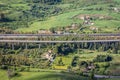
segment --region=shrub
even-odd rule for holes
[[[100,74],[104,74],[105,72],[105,68],[100,68],[98,72]]]
[[[88,65],[89,64],[85,61],[81,61],[80,63],[79,61],[79,66],[82,66],[87,67]]]
[[[18,73],[11,69],[8,69],[7,74],[9,80],[13,77],[18,76],[16,75],[20,75]]]
[[[94,58],[93,61],[96,62],[105,62],[112,61],[112,57],[109,55],[96,55],[98,56]]]
[[[8,69],[8,66],[6,65],[2,65],[0,68],[6,70]]]
[[[62,60],[62,58],[60,58],[60,60],[58,62],[58,66],[64,66],[64,64]]]
[[[17,68],[17,71],[23,72],[21,71],[27,71],[27,72],[31,70],[29,69],[31,68],[27,67],[22,66],[22,67]]]
[[[74,56],[74,57],[71,64],[74,68],[75,67],[77,66],[78,59],[79,61],[79,56]]]

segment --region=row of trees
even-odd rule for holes
[[[65,55],[72,52],[77,51],[77,48],[80,53],[79,49],[87,49],[94,50],[103,51],[107,51],[109,53],[116,53],[114,54],[120,53],[120,46],[119,48],[120,44],[119,42],[117,43],[118,42],[114,43],[86,43],[72,44],[61,44],[61,45],[57,47],[57,51],[59,52],[56,52],[61,54],[61,52],[64,56]]]
[[[97,62],[107,62],[112,61],[112,57],[109,55],[97,55],[97,57],[92,61]]]
[[[26,0],[26,2],[36,3],[40,3],[51,4],[56,4],[62,2],[62,0]]]
[[[28,51],[26,48],[25,50],[21,48],[21,49],[16,50],[6,49],[0,49],[0,66],[4,65],[11,66],[19,66],[21,65],[34,67],[41,68],[45,68],[50,66],[50,62],[49,61],[42,58],[42,54],[45,52],[47,52],[47,50],[52,49],[52,51],[58,55],[68,55],[70,53],[76,53],[76,51],[80,54],[85,53],[80,50],[81,49],[86,49],[102,51],[107,51],[109,53],[113,53],[115,54],[120,53],[120,43],[118,42],[114,43],[116,42],[113,42],[104,44],[100,43],[88,43],[72,44],[52,44],[54,46],[51,46],[51,44],[46,44],[47,45],[43,44],[40,46],[43,48],[39,49],[29,49],[28,47]],[[99,55],[92,61],[95,62],[107,62],[112,60],[112,57],[108,55]],[[79,65],[88,66],[88,63],[84,62],[78,63],[79,59],[79,57],[78,56],[74,56],[72,61],[71,66],[77,66],[79,63]],[[64,65],[64,62],[63,64],[62,60],[61,58],[58,62],[58,65]],[[17,46],[19,46],[18,44]]]
[[[30,61],[27,57],[23,56],[15,55],[9,55],[11,54],[7,55],[4,55],[0,54],[0,65],[4,66],[2,65],[13,66],[18,66],[22,65],[29,66],[30,65]]]
[[[26,43],[21,44],[17,43],[16,44],[14,43],[15,44],[11,43],[13,44],[9,43],[2,43],[0,47],[0,48],[7,49],[13,49],[13,46],[15,50],[20,49],[30,49],[39,48],[43,48],[48,46],[52,46],[52,48],[56,51],[54,52],[66,55],[69,53],[77,51],[78,48],[78,50],[81,49],[87,49],[94,50],[103,51],[107,51],[109,53],[113,53],[117,54],[118,53],[119,55],[120,51],[120,42],[104,42],[106,43],[100,42],[94,43],[90,42],[87,42],[83,43],[73,43],[69,44],[71,43],[63,44],[56,44],[58,43],[54,44],[34,44],[36,43],[32,44],[26,44],[28,43],[24,44]],[[42,47],[39,47],[40,46]]]

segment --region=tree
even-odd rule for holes
[[[64,64],[62,60],[62,58],[60,58],[58,62],[59,67],[60,66],[64,66]]]
[[[71,66],[76,67],[79,59],[79,56],[74,56],[73,60],[72,61]]]
[[[55,28],[50,28],[50,31],[53,33],[55,33]]]
[[[90,80],[94,80],[94,68],[90,74]]]
[[[79,67],[82,66],[87,67],[88,65],[89,64],[85,61],[80,61],[79,63]]]
[[[108,55],[96,55],[98,56],[94,58],[93,61],[96,62],[105,62],[112,61],[112,56]]]

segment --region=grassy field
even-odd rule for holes
[[[16,31],[28,32],[37,31],[40,29],[50,29],[52,27],[62,27],[69,26],[73,23],[83,23],[83,21],[79,19],[73,17],[80,14],[94,14],[92,15],[97,14],[99,14],[108,15],[108,13],[110,12],[106,11],[88,11],[77,9],[79,10],[75,10],[65,13],[61,14],[57,16],[53,16],[48,19],[44,21],[36,21],[31,24],[29,28],[18,28]],[[96,23],[92,26],[95,26],[99,28],[103,28],[101,29],[105,32],[109,32],[113,31],[114,32],[113,30],[118,27],[119,27],[119,21],[120,19],[117,17],[120,15],[113,13],[109,14],[109,17],[110,16],[117,19],[118,20],[95,20],[94,23]],[[106,26],[108,27],[107,29],[110,28],[108,29],[110,30],[106,30]]]
[[[82,52],[81,52],[74,54],[70,54],[66,56],[64,56],[56,57],[56,58],[53,64],[53,68],[54,67],[56,66],[58,67],[55,69],[61,69],[61,66],[58,66],[57,65],[59,60],[60,60],[61,57],[64,65],[65,64],[66,65],[62,66],[62,69],[66,69],[66,66],[70,66],[72,62],[73,57],[75,56],[79,56],[79,61],[91,61],[98,55],[111,55],[113,58],[114,59],[110,62],[114,64],[116,63],[120,63],[119,62],[120,55],[118,54],[112,54],[105,52],[100,52],[92,50],[89,50],[83,49]],[[118,68],[118,66],[115,67]],[[103,62],[103,64],[104,64],[104,63]]]
[[[74,11],[76,12],[71,12],[62,14],[57,16],[54,16],[45,21],[32,22],[34,23],[32,24],[31,24],[29,28],[21,28],[17,29],[17,31],[21,31],[26,32],[36,31],[40,29],[48,29],[52,27],[61,27],[69,25],[71,25],[74,21],[74,19],[71,18],[73,17],[73,16],[78,14],[82,11]],[[76,22],[78,22],[79,24],[80,20],[76,19],[75,19],[75,23]]]
[[[8,80],[7,73],[6,71],[0,69],[0,80]]]
[[[103,32],[117,32],[115,31],[119,26],[120,17],[119,13],[112,11],[111,11],[108,9],[112,7],[109,6],[113,4],[111,3],[106,3],[104,4],[99,2],[99,0],[97,5],[95,4],[88,5],[86,6],[86,4],[90,4],[85,2],[87,1],[81,0],[83,1],[79,0],[81,1],[77,0],[79,1],[77,5],[77,3],[69,3],[69,0],[67,3],[63,3],[54,5],[52,5],[62,9],[62,10],[59,14],[53,15],[55,16],[51,15],[44,18],[46,19],[43,21],[42,22],[40,18],[37,18],[29,15],[28,18],[29,16],[31,20],[29,20],[28,25],[28,27],[27,28],[25,24],[24,28],[20,23],[21,26],[20,26],[16,28],[15,27],[16,31],[25,32],[35,32],[39,30],[40,29],[49,29],[53,27],[64,27],[69,26],[73,23],[81,23],[82,25],[83,21],[74,17],[75,16],[81,14],[94,14],[92,15],[99,14],[109,16],[115,18],[111,20],[98,20],[92,21],[96,24],[92,25],[93,26],[100,28]],[[8,11],[9,16],[8,14],[8,16],[9,18],[14,20],[15,19],[19,19],[19,17],[23,16],[23,12],[29,12],[30,9],[32,9],[32,4],[28,3],[23,0],[17,0],[19,1],[12,0],[8,1],[6,0],[2,0],[0,1],[1,5],[3,3],[6,5],[10,5],[10,7],[6,6],[5,10],[3,6],[3,11],[7,11]],[[90,29],[88,30],[85,29],[84,32],[91,32]],[[111,1],[116,1],[116,3],[120,3],[120,1],[118,0],[113,0]],[[120,7],[118,4],[113,5],[116,7]],[[103,9],[101,10],[96,10],[100,8],[101,8]],[[82,3],[85,4],[85,6],[81,5]],[[10,14],[9,13],[13,12],[14,13]],[[94,1],[97,2],[96,0]],[[73,1],[75,0],[71,0]],[[102,0],[101,2],[103,2]],[[79,3],[80,1],[81,3]],[[107,25],[107,29],[106,27]],[[36,5],[37,7],[37,4]]]
[[[97,14],[109,16],[115,19],[111,20],[95,20],[94,23],[96,23],[92,26],[95,26],[99,28],[104,32],[115,32],[115,30],[118,26],[119,28],[119,23],[120,19],[119,14],[114,12],[111,12],[107,9],[109,8],[109,4],[102,4],[104,5],[99,4],[97,5],[92,5],[88,7],[81,8],[71,9],[67,11],[69,12],[65,12],[59,15],[55,16],[53,16],[44,21],[33,21],[32,24],[28,27],[30,28],[19,28],[15,31],[26,32],[38,31],[40,29],[50,29],[52,27],[64,27],[69,26],[73,23],[81,23],[82,25],[83,21],[74,17],[75,16],[81,14]],[[70,4],[61,4],[56,6],[60,7],[64,7],[66,8],[72,6],[70,5],[74,5],[72,3]],[[100,8],[101,7],[105,10],[98,11],[100,10],[95,10],[96,8]],[[94,10],[86,10],[90,8],[91,8]],[[116,0],[117,2],[119,1],[117,0]],[[84,31],[87,32],[87,30]],[[90,31],[89,29],[88,32]]]
[[[14,77],[10,80],[89,80],[87,78],[76,75],[73,75],[68,73],[54,72],[20,72],[19,74],[21,75],[19,76]],[[6,75],[6,71],[0,70],[0,80],[8,80],[7,76]]]
[[[94,57],[95,57],[99,54],[103,54],[103,55],[108,53],[102,52],[104,53],[100,52],[99,52],[88,50],[82,50],[84,51],[84,55],[83,53],[79,53],[73,54],[72,53],[66,56],[57,57],[54,62],[54,64],[58,64],[57,63],[60,58],[62,58],[63,63],[68,66],[69,65],[71,65],[72,60],[74,56],[79,56],[80,57],[79,60],[81,61],[85,61],[89,60],[92,61]]]

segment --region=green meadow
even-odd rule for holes
[[[51,72],[47,71],[49,72],[19,72],[19,75],[10,79],[11,80],[86,80],[87,78],[79,76],[80,75],[74,75],[69,73],[55,72]],[[6,71],[2,70],[0,70],[0,75],[1,73],[0,78],[0,80],[8,80],[7,74]]]
[[[63,13],[59,15],[55,16],[53,16],[44,21],[38,21],[32,22],[32,24],[27,28],[19,28],[15,31],[26,32],[38,31],[40,29],[49,29],[53,27],[64,27],[69,26],[73,23],[78,23],[82,24],[83,22],[82,20],[75,18],[76,15],[87,14],[94,14],[92,15],[97,14],[108,15],[112,17],[118,19],[116,20],[97,20],[93,21],[94,23],[94,25],[92,25],[102,29],[104,32],[114,32],[114,30],[118,27],[119,27],[120,22],[119,24],[120,18],[118,16],[120,15],[118,14],[113,13],[109,14],[108,13],[107,11],[89,11],[83,10],[77,9],[79,10],[72,10],[69,12]],[[107,30],[106,28],[107,26]],[[109,27],[109,31],[108,29]]]

